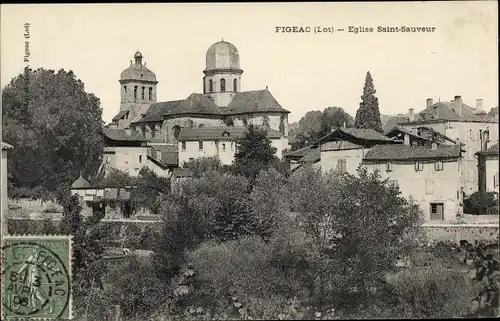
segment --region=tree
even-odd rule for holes
[[[237,145],[237,150],[232,168],[234,173],[238,175],[242,175],[252,180],[253,181],[260,171],[268,168],[278,160],[275,155],[276,151],[276,148],[272,146],[267,134],[266,130],[252,124],[248,126],[248,130],[243,139],[240,140]]]
[[[11,182],[13,187],[32,189],[40,187],[53,193],[59,185],[71,183],[81,173],[86,176],[96,173],[102,157],[103,145],[100,133],[103,124],[99,98],[85,91],[83,82],[77,78],[72,71],[67,72],[61,69],[57,72],[41,68],[34,71],[26,67],[24,73],[13,79],[2,91],[3,139],[16,146],[10,153],[8,160],[9,172],[12,173]]]
[[[212,157],[204,157],[193,159],[188,162],[184,162],[182,167],[191,169],[193,172],[193,178],[199,178],[203,176],[203,174],[210,170],[222,172],[224,167],[220,160],[216,155]]]
[[[366,75],[364,88],[363,89],[363,94],[361,97],[362,100],[360,104],[360,107],[357,111],[355,121],[355,127],[358,128],[372,129],[382,133],[382,126],[380,117],[380,113],[378,103],[378,99],[375,95],[376,91],[373,84],[373,80],[369,71],[368,71]]]
[[[321,130],[319,132],[319,138],[324,136],[331,132],[332,128],[344,127],[351,127],[353,123],[353,118],[341,108],[337,107],[327,107],[323,112],[320,119],[321,126]]]
[[[159,209],[159,196],[170,193],[170,180],[163,177],[158,177],[154,171],[145,166],[139,172],[138,178],[135,180],[136,186],[131,193],[131,199],[138,204],[147,208],[153,213],[157,214]]]

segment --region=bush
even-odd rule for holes
[[[389,287],[395,314],[405,318],[442,318],[463,317],[469,312],[473,298],[476,296],[478,288],[463,270],[452,269],[448,269],[437,266],[426,268],[414,268],[396,273],[389,281]]]
[[[484,193],[478,192],[474,192],[471,196],[464,200],[464,213],[482,215],[488,214],[488,210],[498,205],[496,198],[495,193],[491,192]]]

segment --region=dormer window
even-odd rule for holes
[[[224,78],[222,78],[220,82],[221,90],[221,92],[224,92],[226,89],[226,83]]]

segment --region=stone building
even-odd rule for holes
[[[121,104],[120,111],[113,119],[112,128],[124,129],[129,127],[148,139],[151,143],[177,145],[180,132],[185,128],[189,128],[245,126],[250,124],[261,125],[278,132],[283,136],[284,143],[280,150],[288,148],[288,111],[279,104],[268,89],[249,91],[242,91],[242,77],[243,71],[240,66],[240,58],[237,48],[232,44],[223,40],[212,45],[206,53],[206,66],[202,80],[202,93],[193,93],[184,99],[164,102],[156,102],[157,83],[155,74],[151,70],[147,69],[141,53],[137,52],[134,57],[136,63],[131,63],[130,67],[123,71],[120,79],[121,89]]]
[[[451,102],[441,102],[434,103],[432,98],[427,99],[426,104],[426,108],[417,114],[415,114],[413,109],[410,109],[408,121],[399,123],[399,126],[418,134],[423,135],[430,132],[439,133],[448,137],[463,145],[464,152],[463,157],[462,175],[464,182],[464,192],[469,195],[478,190],[478,175],[477,160],[474,155],[480,151],[485,150],[485,145],[498,143],[499,127],[498,122],[490,119],[484,111],[482,99],[476,99],[476,109],[464,103],[461,96],[455,96]]]
[[[495,192],[498,198],[500,184],[499,179],[499,145],[498,143],[485,150],[476,153],[478,161],[478,190],[481,192]]]
[[[398,184],[403,196],[410,198],[418,204],[423,212],[425,221],[446,221],[451,222],[456,221],[457,215],[462,213],[462,186],[461,167],[462,153],[460,145],[438,145],[433,142],[431,146],[427,145],[413,146],[407,144],[377,145],[373,147],[363,156],[362,165],[372,172],[377,170],[383,178],[388,178]]]

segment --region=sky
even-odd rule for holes
[[[243,91],[268,88],[283,108],[290,111],[289,122],[298,121],[307,111],[324,109],[329,106],[342,107],[354,117],[358,108],[367,70],[372,74],[381,114],[406,113],[410,107],[418,111],[425,108],[426,98],[450,102],[455,95],[461,95],[464,102],[474,107],[477,98],[482,98],[486,111],[498,105],[498,6],[496,1],[442,2],[306,3],[229,3],[125,4],[78,4],[54,5],[10,4],[1,6],[1,89],[24,69],[25,41],[29,41],[29,66],[34,69],[39,68],[72,70],[84,83],[86,91],[93,93],[100,99],[104,119],[107,123],[119,111],[120,101],[119,75],[129,64],[136,50],[140,50],[149,69],[156,73],[158,82],[158,101],[185,99],[193,92],[201,92],[206,51],[214,43],[223,39],[235,45],[239,50]],[[402,26],[435,27],[435,31],[427,33],[377,33],[377,26]],[[276,33],[278,26],[312,27],[309,33]],[[375,32],[348,32],[349,27],[373,27]],[[331,33],[314,33],[315,27],[345,29]],[[29,40],[24,37],[25,23],[29,23]]]

